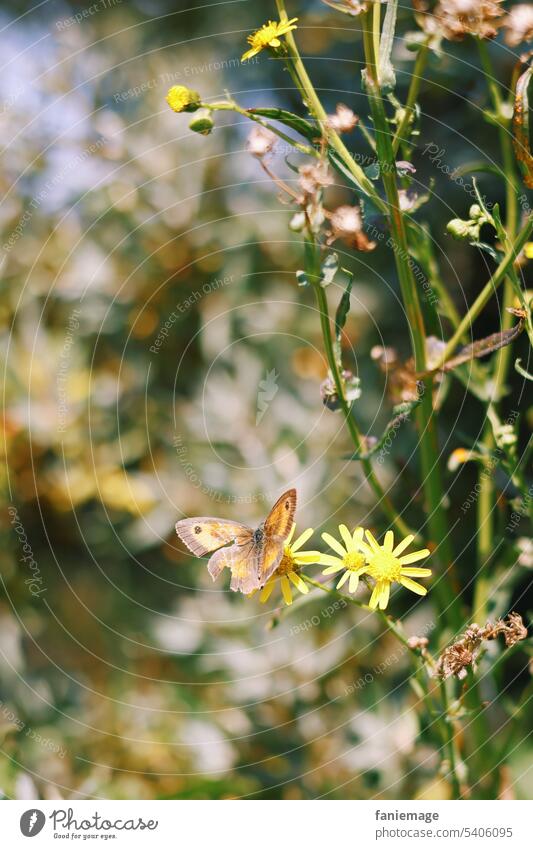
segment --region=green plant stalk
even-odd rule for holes
[[[454,353],[463,336],[471,326],[495,292],[503,282],[510,268],[528,240],[533,228],[533,213],[526,220],[514,241],[508,249],[494,273],[485,285],[466,314],[461,320],[456,330],[449,341],[433,370],[437,372]]]
[[[327,114],[317,94],[298,51],[293,33],[289,32],[284,37],[287,50],[288,67],[291,72],[309,110],[320,125],[323,136],[339,156],[347,168],[365,193],[370,197],[377,208],[384,212],[386,211],[386,205],[377,192],[373,183],[366,175],[363,170],[354,160],[339,135],[329,125]],[[275,0],[280,17],[287,14],[284,0]]]
[[[449,709],[448,695],[445,681],[441,678],[440,685],[440,693],[445,715],[444,723],[445,729],[445,741],[450,767],[449,774],[453,800],[461,799],[461,788],[459,779],[457,773],[457,763],[455,739],[454,730]]]
[[[404,139],[404,134],[411,124],[423,77],[423,73],[427,60],[429,51],[428,42],[420,45],[413,70],[407,98],[402,118],[397,128],[392,141],[393,154],[396,155],[400,146],[407,143],[408,139]]]
[[[307,270],[313,286],[319,312],[324,346],[329,369],[333,378],[342,413],[355,448],[357,452],[361,453],[365,451],[364,441],[351,411],[351,406],[346,399],[344,385],[335,353],[329,311],[325,289],[317,281],[319,274],[317,255],[318,249],[314,244],[315,266]],[[366,479],[379,501],[379,505],[389,520],[404,537],[412,532],[406,523],[398,516],[394,506],[380,484],[369,459],[360,460]]]
[[[487,608],[490,595],[490,576],[488,575],[494,538],[495,488],[490,466],[487,462],[481,469],[478,480],[480,489],[477,508],[478,534],[477,538],[478,570],[474,593],[473,612],[474,620],[485,621],[487,614]],[[518,216],[515,182],[514,158],[510,134],[504,125],[500,124],[498,128],[502,158],[502,174],[505,180],[506,196],[506,243],[512,242],[516,236]],[[499,86],[496,82],[486,43],[481,39],[476,39],[485,77],[496,116],[501,119],[503,103]],[[512,346],[506,346],[500,350],[496,356],[493,376],[494,396],[496,404],[500,395],[508,373]],[[513,305],[514,289],[512,281],[506,275],[504,287],[502,330],[510,329],[513,319],[507,308]],[[488,456],[494,445],[494,436],[489,422],[485,429],[483,444]]]
[[[443,745],[448,747],[449,731],[446,722],[435,708],[428,687],[428,680],[409,646],[408,640],[397,622],[383,610],[373,610],[357,599],[311,578],[303,573],[299,573],[303,580],[309,585],[326,593],[334,596],[361,609],[376,613],[387,628],[407,651],[413,660],[414,679],[416,683],[415,691],[425,706],[430,724],[436,722]],[[459,787],[456,771],[455,751],[450,758],[450,773],[452,788]],[[444,715],[449,716],[447,699],[443,699]],[[454,798],[460,798],[460,789],[457,794]]]
[[[395,157],[383,101],[379,88],[370,12],[363,15],[363,36],[366,66],[366,87],[374,123],[378,156],[383,184],[387,200],[387,213],[394,245],[394,257],[411,334],[416,371],[422,373],[426,370],[425,328],[415,280],[409,264],[409,249],[403,216],[400,209],[396,173]],[[429,376],[424,379],[424,392],[416,414],[420,441],[421,465],[424,491],[428,509],[430,534],[437,547],[436,554],[442,570],[452,567],[453,559],[448,533],[448,525],[443,504],[444,496],[439,465],[439,448],[433,412],[433,378]],[[454,629],[459,629],[462,621],[458,599],[444,578],[436,584],[436,592],[441,609]]]

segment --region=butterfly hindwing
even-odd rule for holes
[[[177,522],[175,527],[178,535],[188,548],[197,556],[203,556],[232,542],[237,541],[243,543],[250,538],[252,533],[251,529],[239,523],[210,517],[197,517],[189,519],[184,519]]]

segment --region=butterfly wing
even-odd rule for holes
[[[248,594],[259,588],[257,573],[257,566],[261,550],[259,546],[252,539],[248,542],[240,545],[236,544],[217,551],[212,557],[208,567],[214,578],[213,570],[218,574],[226,566],[230,568],[232,576],[230,586],[232,590]]]
[[[259,586],[263,586],[279,566],[283,555],[284,544],[294,523],[294,516],[296,508],[297,494],[295,489],[291,489],[283,494],[278,500],[273,507],[264,523],[263,530],[263,538],[257,566],[257,578]]]
[[[177,522],[175,527],[178,535],[188,548],[197,556],[203,556],[230,543],[236,542],[242,544],[246,543],[250,538],[252,533],[251,529],[237,522],[209,517],[195,517],[188,519],[184,519]]]

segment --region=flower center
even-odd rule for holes
[[[390,553],[381,551],[375,554],[369,559],[368,572],[375,580],[398,581],[401,576],[401,563],[395,556]]]
[[[249,42],[255,47],[267,47],[271,41],[277,37],[277,26],[274,24],[266,24],[259,30],[250,37]]]
[[[277,573],[280,575],[284,575],[297,570],[298,567],[296,566],[292,552],[289,546],[285,546],[283,555],[279,567],[278,565]]]
[[[343,564],[346,569],[350,571],[355,571],[363,567],[365,562],[365,558],[361,553],[355,552],[348,552],[343,558]]]

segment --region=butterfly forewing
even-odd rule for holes
[[[184,519],[177,522],[175,528],[179,537],[192,552],[198,556],[202,556],[235,541],[242,544],[250,540],[253,533],[251,529],[242,524],[226,520],[208,517],[197,517],[189,519]]]
[[[258,581],[260,586],[264,585],[278,567],[283,556],[284,544],[290,532],[294,522],[294,516],[296,508],[297,494],[295,489],[291,489],[282,495],[275,504],[264,522],[262,554],[258,564]]]
[[[264,532],[266,537],[273,537],[277,536],[286,539],[293,525],[297,499],[297,493],[295,489],[290,489],[281,496],[273,506],[264,523]]]

